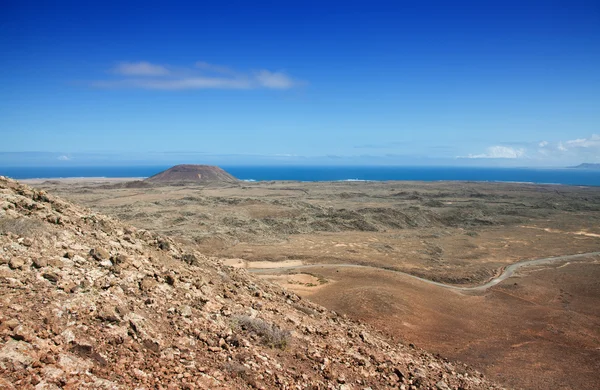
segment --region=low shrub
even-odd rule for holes
[[[234,325],[242,329],[256,334],[261,337],[263,343],[273,348],[285,349],[289,344],[291,340],[291,334],[289,331],[280,329],[277,325],[269,323],[258,318],[254,318],[249,316],[235,316],[233,319]]]
[[[319,312],[313,309],[296,303],[292,303],[291,306],[295,308],[295,309],[308,315],[312,315],[316,317],[320,316],[319,315]]]
[[[0,217],[0,234],[4,234],[11,233],[15,234],[19,236],[26,237],[34,236],[40,229],[40,223],[30,219],[26,218],[20,218]]]

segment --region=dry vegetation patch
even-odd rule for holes
[[[238,316],[234,316],[232,320],[234,327],[255,334],[261,338],[264,344],[273,348],[285,349],[291,341],[292,336],[289,331],[281,329],[276,325],[265,321],[261,319],[243,315]]]
[[[42,229],[42,224],[38,221],[33,220],[25,217],[15,218],[8,217],[0,217],[0,234],[4,234],[11,233],[21,237],[32,237],[39,233]]]

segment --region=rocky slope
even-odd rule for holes
[[[160,183],[165,184],[190,183],[211,184],[234,183],[238,181],[237,179],[222,169],[216,166],[200,165],[177,165],[144,180],[143,182],[156,184]]]
[[[412,389],[474,389],[498,387],[464,365],[450,363],[416,348],[395,343],[369,328],[326,310],[276,286],[254,278],[243,270],[224,267],[220,261],[177,246],[170,239],[145,230],[137,229],[0,176],[0,389],[121,389],[220,389],[242,388],[327,389],[372,389],[389,388]]]

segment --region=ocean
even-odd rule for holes
[[[240,180],[255,181],[289,180],[298,181],[377,181],[399,180],[422,181],[447,181],[516,182],[571,185],[600,186],[600,170],[540,168],[493,168],[471,167],[419,167],[397,166],[286,166],[223,166],[221,167]],[[168,168],[170,166],[106,166],[104,167],[0,167],[0,175],[11,177],[15,179],[98,177],[114,178],[123,177],[148,177]]]

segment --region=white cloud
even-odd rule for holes
[[[232,69],[226,66],[219,65],[207,63],[208,62],[198,61],[195,65],[196,68],[209,72],[219,73],[224,74],[235,74],[236,72],[232,70]]]
[[[492,146],[486,149],[484,153],[476,154],[470,154],[466,156],[460,156],[457,158],[484,159],[527,159],[527,161],[536,161],[540,162],[544,161],[555,164],[570,164],[584,162],[600,162],[600,135],[596,134],[590,135],[592,136],[560,141],[551,141],[543,140],[527,144],[523,144],[523,147],[512,146]]]
[[[293,80],[291,79],[285,74],[281,72],[271,72],[267,70],[262,70],[256,73],[256,78],[261,85],[268,88],[281,89],[286,89],[291,88],[294,84]]]
[[[264,69],[251,72],[238,72],[228,67],[200,61],[195,63],[194,67],[182,68],[152,64],[148,62],[142,61],[140,62],[120,62],[111,72],[122,77],[115,79],[98,80],[90,82],[91,87],[102,88],[133,88],[157,90],[221,89],[256,89],[260,88],[273,89],[290,89],[301,84],[282,71],[271,71]]]
[[[592,134],[589,138],[579,138],[562,142],[558,142],[556,148],[556,153],[563,158],[569,159],[573,161],[596,162],[600,161],[600,135],[596,134]]]
[[[113,70],[113,72],[119,74],[129,76],[162,76],[170,74],[170,71],[166,67],[149,63],[149,62],[142,61],[140,62],[120,62]]]
[[[476,159],[480,158],[495,159],[513,159],[522,157],[525,155],[525,151],[523,148],[519,148],[519,149],[506,146],[492,146],[486,149],[486,153],[480,154],[469,154],[466,158],[472,158]]]
[[[168,79],[130,79],[111,81],[101,81],[93,82],[91,86],[102,88],[134,88],[158,90],[175,90],[198,89],[248,89],[252,88],[251,83],[247,80],[221,78],[199,77],[188,77],[190,78]]]
[[[67,161],[71,160],[70,156],[62,155],[56,158],[61,161]]]
[[[543,146],[547,149],[550,149],[556,152],[563,154],[581,155],[600,154],[600,135],[596,134],[592,134],[589,138],[579,138],[571,140],[557,142],[554,144],[547,143]],[[539,146],[542,146],[541,142]]]
[[[600,135],[592,134],[590,138],[582,138],[578,139],[570,140],[566,142],[566,148],[600,148]]]

